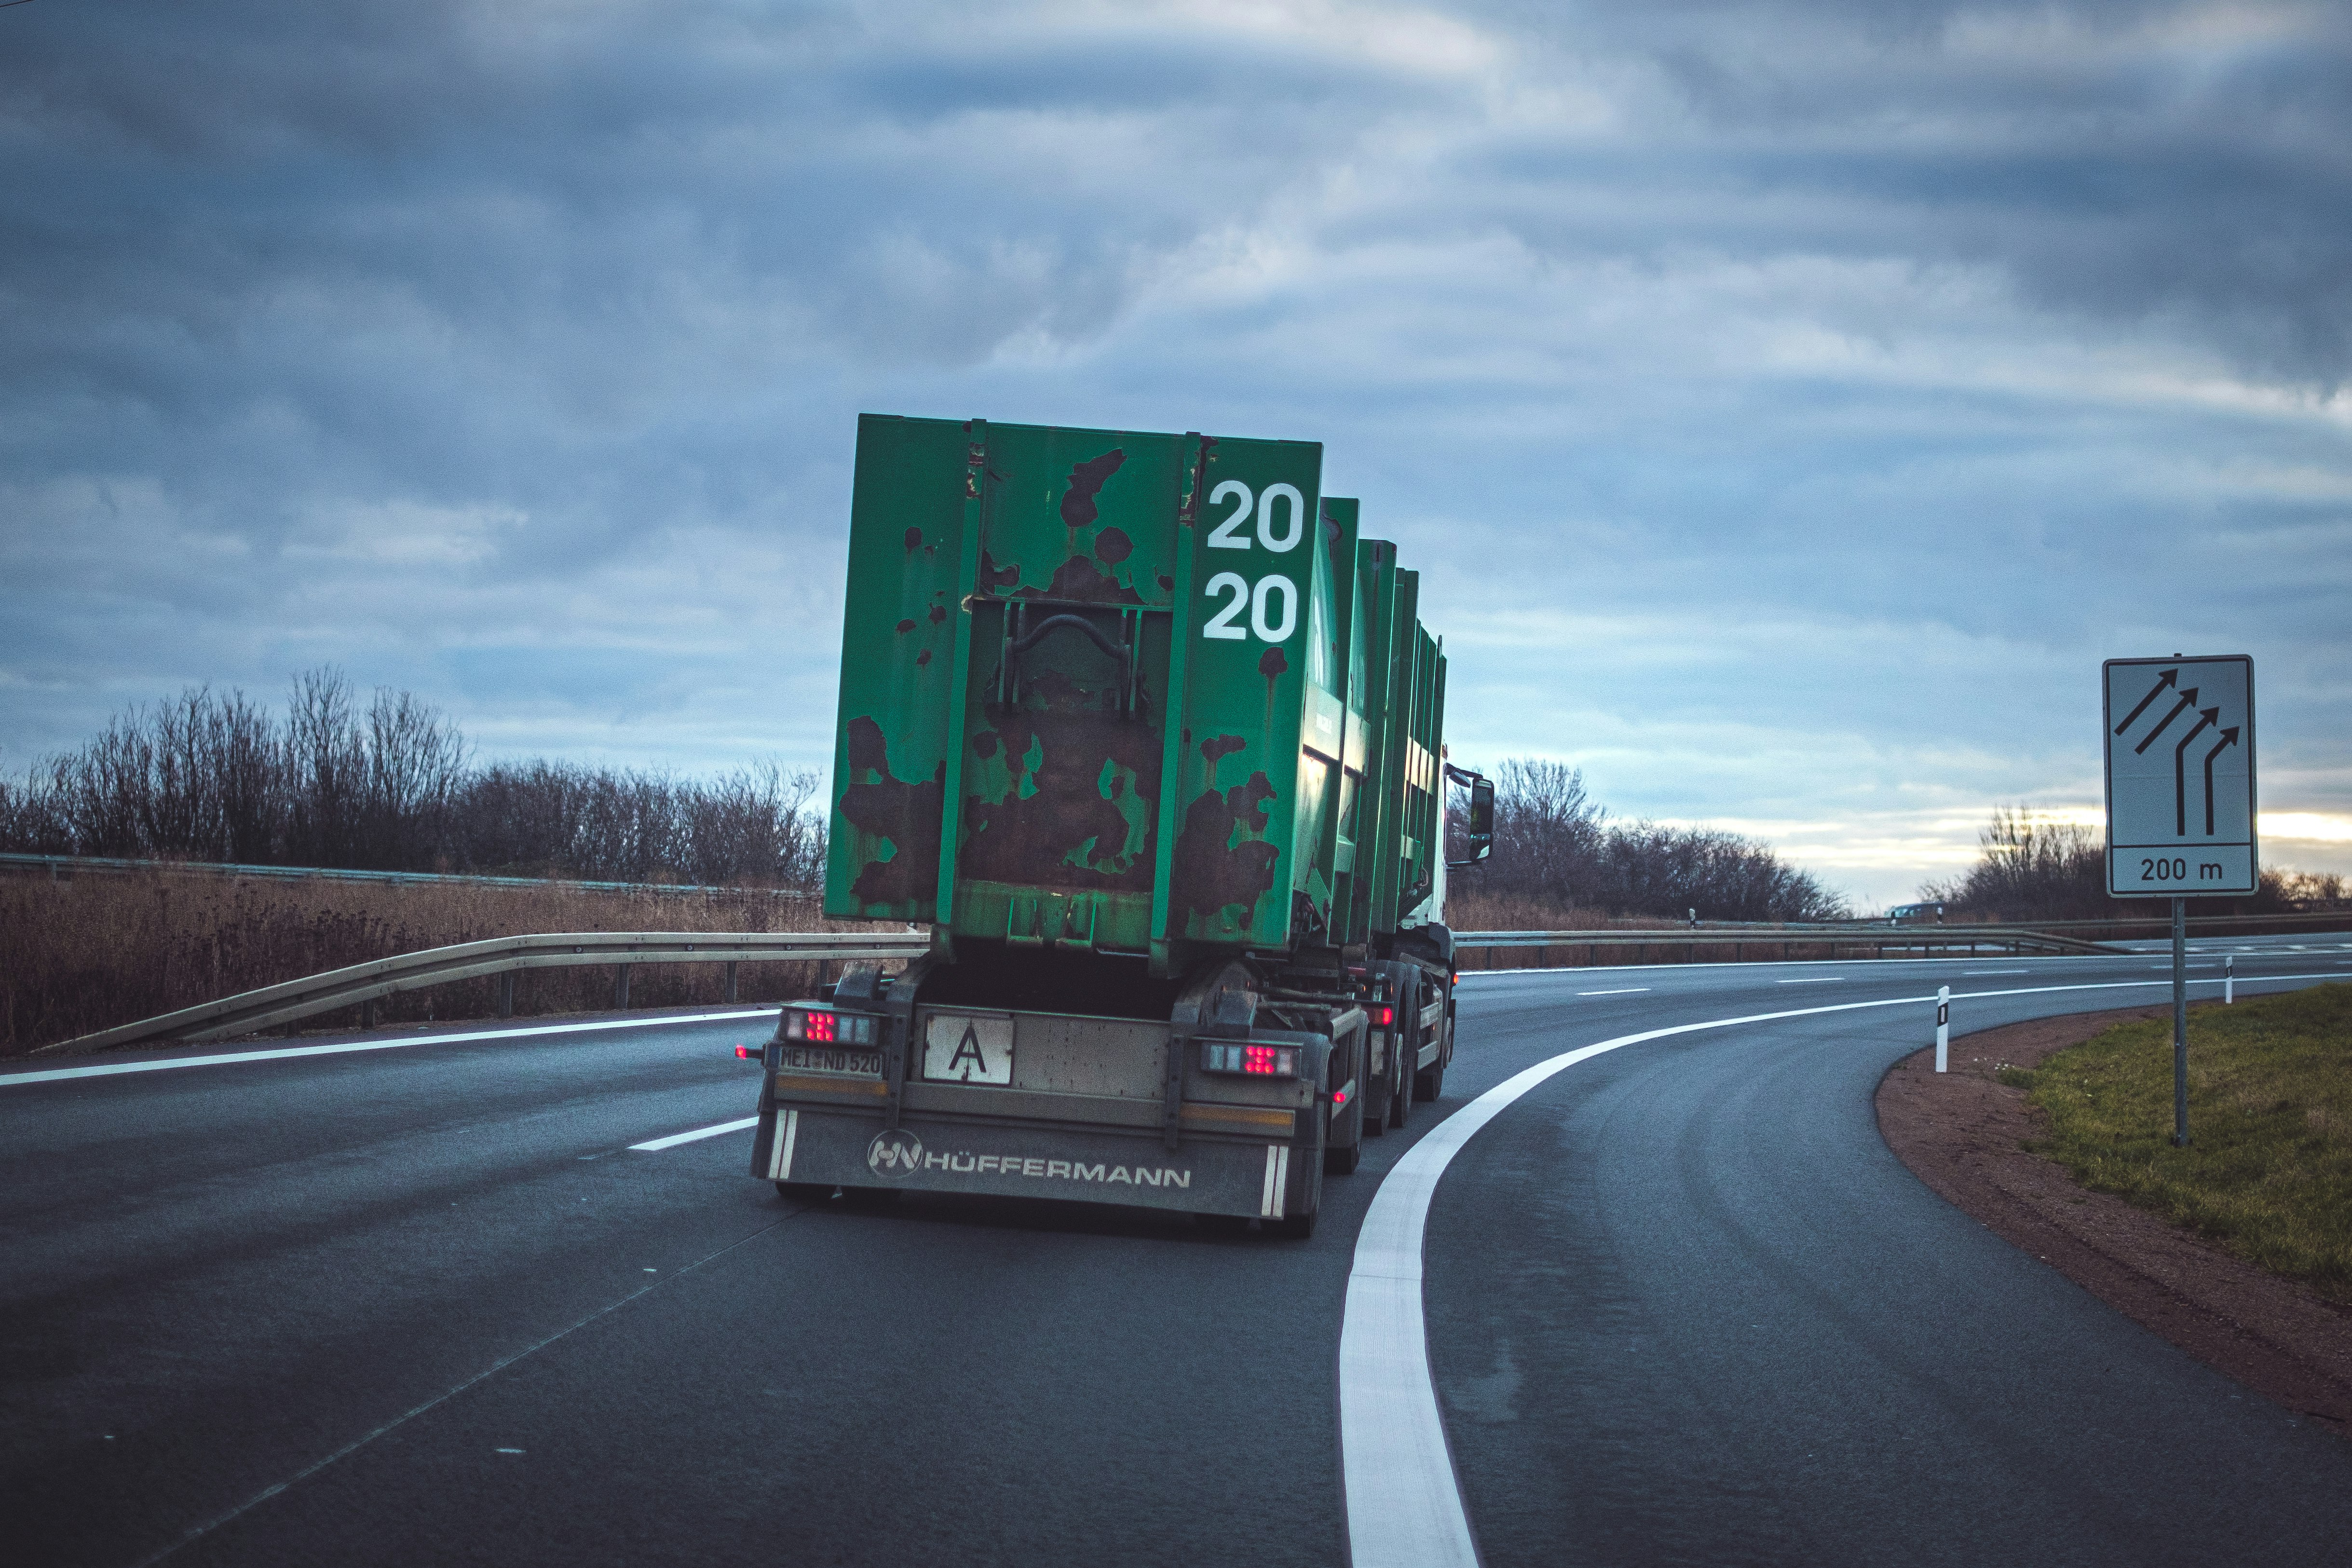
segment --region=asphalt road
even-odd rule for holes
[[[36,1082],[0,1078],[0,1552],[24,1563],[1338,1563],[1349,1560],[1337,1348],[1357,1229],[1386,1171],[1442,1116],[1538,1060],[1632,1031],[1956,990],[1955,1030],[2163,998],[2164,963],[2148,957],[1677,966],[1475,976],[1444,1098],[1326,1187],[1325,1218],[1310,1242],[1215,1235],[1178,1218],[1052,1204],[914,1196],[882,1213],[788,1203],[747,1173],[749,1131],[630,1148],[749,1115],[757,1075],[730,1050],[768,1032],[763,1017],[672,1020]],[[1634,1044],[1573,1065],[1526,1093],[1465,1143],[1434,1190],[1424,1246],[1429,1362],[1462,1504],[1486,1563],[2341,1563],[2352,1536],[2352,1447],[2185,1358],[1934,1197],[1877,1138],[1870,1097],[1886,1066],[1930,1039],[1932,1006],[1910,1004],[1781,1017]],[[2234,952],[2242,994],[2352,975],[2352,937],[2198,943],[2202,983]]]

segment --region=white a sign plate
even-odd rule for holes
[[[2103,666],[2109,893],[2116,897],[2251,894],[2257,887],[2253,678],[2251,657],[2111,659]]]
[[[1011,1085],[1013,1026],[1011,1016],[939,1012],[929,1015],[925,1027],[922,1077],[930,1080]]]

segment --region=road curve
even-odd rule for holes
[[[669,1141],[745,1115],[755,1081],[729,1048],[765,1033],[756,1016],[489,1038],[99,1077],[0,1081],[0,1510],[25,1561],[64,1564],[488,1562],[1344,1563],[1363,1457],[1341,1452],[1339,1341],[1359,1229],[1382,1178],[1443,1115],[1538,1061],[1623,1035],[1727,1017],[1956,991],[1959,1029],[2161,997],[2157,958],[1588,969],[1470,978],[1446,1098],[1335,1182],[1312,1241],[1219,1237],[1164,1216],[1038,1203],[912,1197],[883,1214],[786,1203],[744,1174],[747,1131]],[[1486,1563],[1987,1561],[2319,1563],[2352,1536],[2352,1448],[2191,1363],[1928,1194],[1878,1142],[1869,1103],[1879,1075],[1926,1039],[1928,1008],[1910,1003],[1668,1036],[1578,1061],[1496,1111],[1430,1187],[1421,1303],[1453,1490]],[[2235,946],[2242,993],[2352,973],[2352,943],[2319,938]]]

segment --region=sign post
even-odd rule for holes
[[[2253,670],[2248,656],[2112,659],[2103,665],[2103,722],[2107,824],[2107,890],[2112,898],[2158,897],[2171,899],[2174,994],[2175,1145],[2189,1143],[2186,1074],[2186,901],[2189,895],[2250,895],[2257,889],[2259,871],[2255,823]]]

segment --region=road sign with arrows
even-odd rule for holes
[[[2252,893],[2258,874],[2255,819],[2252,660],[2244,655],[2186,658],[2108,660],[2104,666],[2108,890],[2117,897]]]

